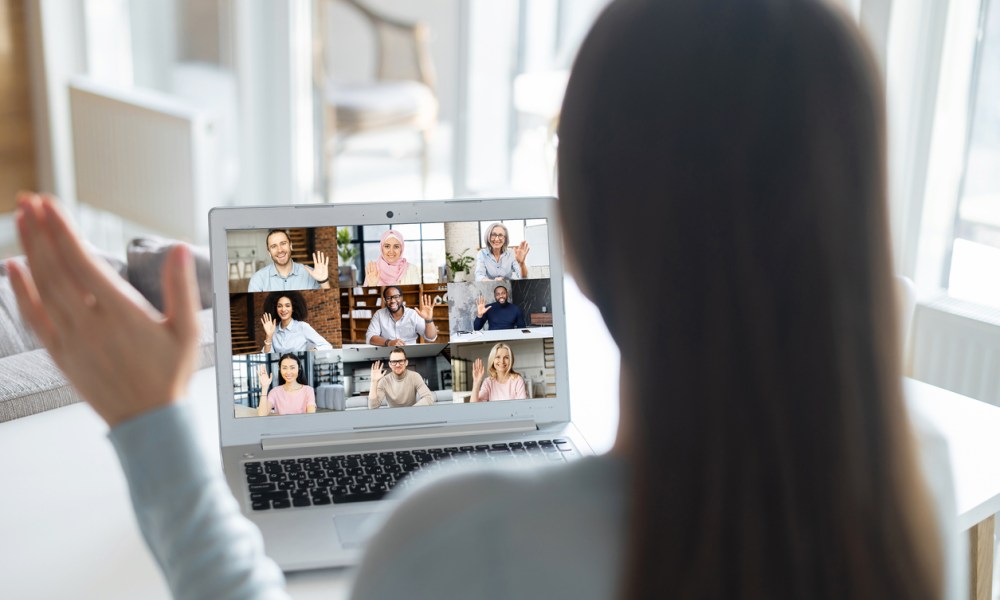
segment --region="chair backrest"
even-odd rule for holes
[[[372,27],[376,36],[376,78],[380,80],[409,80],[418,81],[428,86],[432,91],[436,89],[436,76],[429,50],[428,29],[423,22],[410,22],[390,17],[375,11],[357,0],[336,0],[355,9]],[[313,51],[316,83],[326,82],[329,75],[326,63],[326,41],[328,37],[326,14],[330,0],[321,0],[316,5]]]

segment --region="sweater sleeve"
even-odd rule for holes
[[[417,400],[415,404],[420,406],[433,405],[435,402],[433,393],[430,390],[419,374],[414,373],[418,382],[416,389]]]
[[[515,318],[515,328],[522,329],[526,327],[524,311],[518,306],[517,311]]]
[[[175,404],[142,415],[118,425],[109,434],[128,482],[134,510],[142,533],[163,573],[174,599],[208,598],[247,599],[254,598],[287,598],[283,576],[277,565],[265,555],[260,531],[243,516],[229,490],[217,461],[213,461],[195,436],[190,407]]]

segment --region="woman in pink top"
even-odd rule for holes
[[[258,407],[258,416],[267,416],[274,412],[279,415],[299,414],[316,412],[316,403],[314,389],[305,384],[305,379],[297,358],[292,354],[283,354],[279,361],[279,369],[281,377],[284,383],[275,387],[261,401]],[[272,379],[265,366],[261,365],[258,373],[262,391],[270,386]]]
[[[527,395],[524,381],[520,374],[513,370],[514,362],[514,356],[510,347],[506,344],[501,342],[494,345],[488,357],[489,371],[489,377],[484,380],[485,371],[483,365],[482,360],[477,358],[473,365],[473,384],[471,396],[471,402],[486,402],[496,400],[526,399]]]

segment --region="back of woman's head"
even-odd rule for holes
[[[560,212],[571,266],[599,308],[621,350],[631,399],[635,477],[626,589],[630,596],[656,590],[678,597],[929,598],[939,594],[941,577],[928,500],[915,468],[911,438],[901,404],[885,199],[884,112],[881,84],[867,50],[850,20],[818,0],[619,0],[606,9],[583,44],[569,82],[561,116],[559,155]]]

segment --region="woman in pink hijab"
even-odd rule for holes
[[[363,285],[367,287],[406,284],[417,284],[421,283],[420,271],[417,265],[409,263],[403,256],[405,239],[399,231],[391,229],[382,234],[380,241],[380,256],[377,260],[369,261],[366,266],[365,271],[366,276]]]

